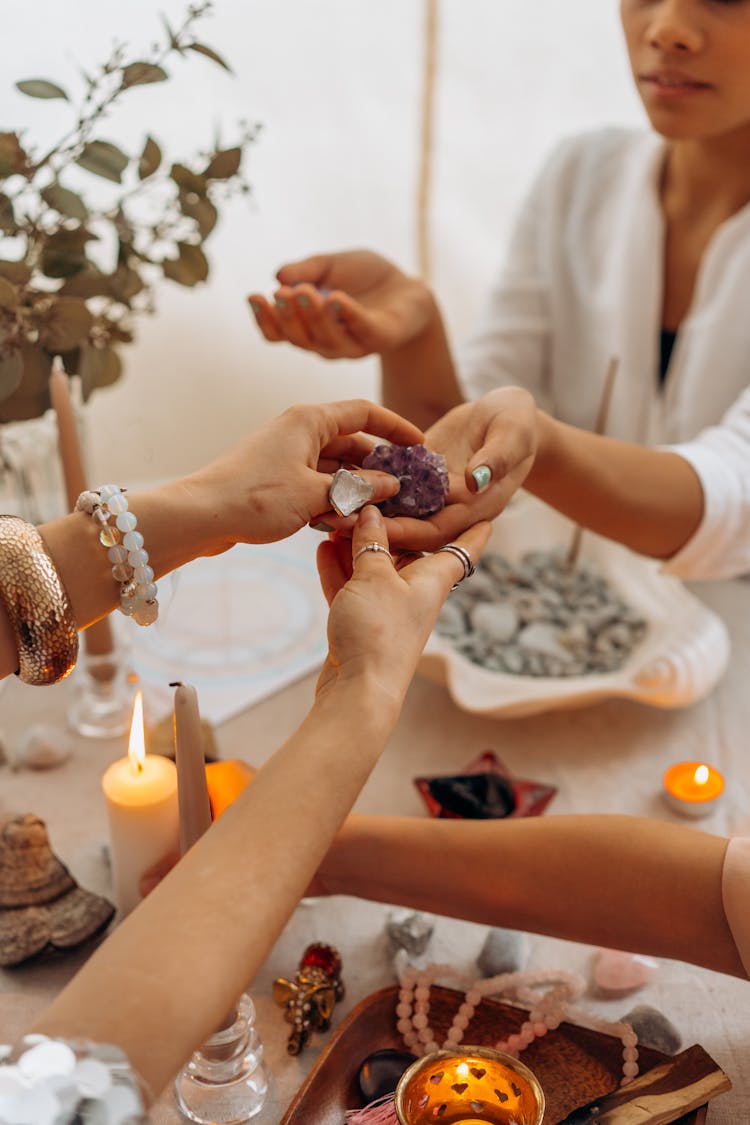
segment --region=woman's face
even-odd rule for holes
[[[667,138],[700,140],[714,138],[750,127],[750,0],[621,0],[621,17],[633,73],[639,93],[653,127]]]

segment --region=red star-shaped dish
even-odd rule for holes
[[[489,819],[534,816],[543,813],[557,791],[556,787],[532,780],[513,777],[493,751],[487,750],[468,765],[462,774],[429,778],[423,777],[415,778],[414,782],[424,801],[431,816],[438,818],[459,819]]]

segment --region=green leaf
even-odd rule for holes
[[[52,357],[38,345],[26,345],[14,354],[19,356],[21,367],[20,377],[14,389],[4,393],[0,389],[0,422],[24,420],[41,416],[50,407],[49,378]],[[7,380],[0,379],[3,387],[11,385],[13,373],[6,370]]]
[[[231,68],[219,54],[211,48],[198,42],[187,45],[187,48],[208,58],[216,63],[231,74],[233,72]]]
[[[0,231],[6,234],[12,235],[16,233],[18,228],[15,218],[12,201],[9,197],[0,192]]]
[[[6,278],[15,284],[20,285],[24,285],[28,283],[31,277],[31,270],[24,262],[0,260],[0,277]]]
[[[203,174],[208,179],[215,179],[224,180],[232,178],[239,171],[242,155],[242,147],[234,147],[216,153],[209,163]]]
[[[93,141],[86,144],[76,161],[78,165],[91,172],[113,182],[122,183],[122,174],[129,162],[129,158],[114,144],[104,141]]]
[[[193,193],[200,197],[205,197],[208,189],[208,183],[204,176],[195,173],[182,164],[173,164],[169,175],[181,191]]]
[[[23,173],[28,163],[28,156],[21,146],[17,134],[13,132],[0,132],[0,179],[19,173]]]
[[[87,338],[93,324],[93,317],[83,300],[70,297],[58,297],[45,316],[40,326],[39,338],[45,349],[51,353],[66,352],[83,343]]]
[[[60,230],[49,236],[43,246],[40,258],[40,268],[48,278],[68,278],[82,270],[88,264],[85,253],[85,244],[96,237],[82,227],[72,230]]]
[[[186,287],[192,287],[198,283],[207,279],[209,271],[209,264],[200,247],[192,244],[178,243],[179,258],[175,259],[167,259],[161,263],[164,276]]]
[[[187,217],[193,219],[196,223],[202,239],[206,238],[215,227],[218,217],[218,211],[208,198],[195,198],[193,193],[180,192],[179,202],[182,213]]]
[[[78,372],[81,379],[81,389],[83,400],[87,401],[93,391],[102,387],[109,386],[116,382],[120,376],[122,367],[119,355],[113,348],[108,347],[100,348],[87,343],[81,345]]]
[[[0,309],[11,311],[15,310],[18,306],[19,300],[19,296],[16,288],[11,282],[4,278],[0,277]]]
[[[124,67],[122,73],[122,87],[127,88],[138,85],[150,84],[164,81],[168,79],[168,74],[163,68],[155,64],[138,61]]]
[[[129,305],[132,298],[142,291],[145,286],[138,272],[126,266],[120,266],[110,278],[110,291],[113,297],[122,304]]]
[[[83,222],[88,218],[88,211],[80,196],[56,183],[52,183],[40,192],[42,199],[53,209],[57,211],[62,215]]]
[[[0,400],[4,400],[14,393],[20,385],[23,374],[23,360],[20,350],[12,350],[0,356]]]
[[[58,99],[69,100],[65,91],[59,86],[47,80],[41,79],[31,79],[29,80],[19,81],[15,83],[16,88],[22,93],[30,97],[41,99]]]
[[[58,292],[60,296],[67,296],[80,298],[87,300],[93,297],[104,296],[111,296],[111,275],[102,272],[94,268],[84,268],[73,276],[66,279]]]
[[[138,174],[140,179],[144,180],[156,172],[160,165],[162,157],[162,153],[160,148],[156,141],[149,135],[145,142],[138,166]]]

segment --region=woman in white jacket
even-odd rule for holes
[[[551,156],[524,204],[479,330],[454,362],[436,302],[424,284],[374,254],[360,251],[316,257],[282,267],[274,304],[255,293],[249,300],[267,340],[285,340],[332,358],[381,354],[384,402],[427,428],[451,408],[503,386],[526,389],[491,399],[499,418],[490,444],[486,441],[487,402],[476,428],[466,480],[478,516],[494,515],[538,459],[525,485],[574,519],[668,562],[666,568],[685,579],[728,576],[750,570],[750,320],[743,310],[750,279],[750,3],[744,0],[621,0],[621,16],[634,79],[654,131],[603,130],[564,142]],[[614,356],[620,363],[606,430],[615,442],[561,427],[591,428],[596,417],[606,369]],[[436,445],[466,441],[466,412],[431,440]]]

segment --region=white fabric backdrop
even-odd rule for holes
[[[419,166],[424,0],[276,0],[217,0],[214,15],[198,24],[199,36],[232,62],[235,78],[197,56],[171,63],[175,81],[130,91],[98,134],[137,153],[148,130],[162,143],[170,159],[181,159],[210,142],[217,121],[229,138],[232,124],[243,117],[264,124],[248,164],[254,197],[231,202],[206,247],[213,267],[209,283],[189,292],[166,282],[158,292],[158,316],[138,322],[138,343],[124,350],[126,373],[118,387],[99,393],[90,408],[92,477],[127,481],[176,474],[196,466],[243,432],[293,401],[378,394],[374,363],[332,364],[262,342],[246,310],[244,295],[250,288],[272,289],[275,268],[289,258],[327,248],[369,245],[415,269],[415,191]],[[560,135],[607,122],[637,123],[642,120],[621,43],[616,0],[441,0],[432,220],[433,279],[456,337],[466,333],[496,265],[515,205],[545,153]],[[181,0],[76,1],[4,0],[0,128],[24,128],[41,143],[59,135],[69,123],[69,109],[61,102],[32,101],[12,90],[17,79],[45,76],[74,91],[78,69],[104,61],[114,38],[142,48],[160,35],[159,9],[176,25],[185,7]]]

